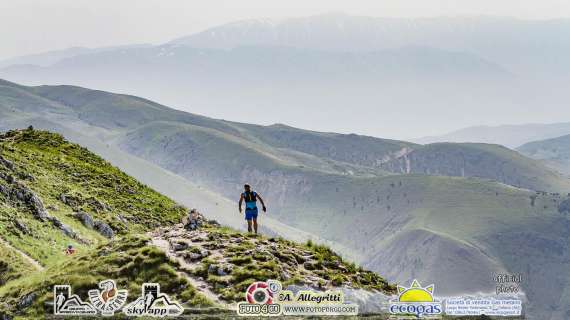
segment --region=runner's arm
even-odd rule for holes
[[[266,207],[263,200],[259,194],[257,194],[257,197],[260,201],[261,202],[263,211],[266,212]]]
[[[244,198],[242,193],[240,196],[240,197],[238,205],[238,209],[241,214],[242,210],[242,208],[241,210],[243,200]]]

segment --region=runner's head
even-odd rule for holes
[[[247,192],[249,192],[251,188],[249,184],[245,184],[244,186],[244,190]]]

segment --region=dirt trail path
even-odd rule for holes
[[[195,276],[191,273],[200,263],[190,263],[176,253],[171,243],[164,234],[164,230],[158,230],[150,233],[152,244],[166,253],[169,258],[179,263],[181,267],[177,272],[181,276],[185,278],[203,295],[210,300],[227,309],[235,307],[235,306],[222,301],[205,280]],[[181,225],[176,228],[172,229],[171,232],[179,232],[184,233],[184,230]]]
[[[44,267],[37,261],[24,252],[14,247],[8,242],[1,237],[0,238],[0,244],[19,254],[24,260],[28,262],[32,265],[39,271],[43,271]]]

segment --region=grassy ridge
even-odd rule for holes
[[[0,166],[0,185],[5,190],[15,190],[16,186],[30,190],[41,200],[49,215],[56,218],[78,234],[75,238],[66,234],[49,221],[42,221],[34,216],[34,209],[25,201],[8,194],[0,193],[0,237],[46,267],[43,272],[33,268],[17,254],[5,246],[0,245],[1,254],[2,285],[0,289],[0,313],[21,314],[29,318],[41,317],[44,313],[44,302],[51,299],[50,287],[54,284],[72,284],[75,290],[84,291],[106,277],[116,279],[122,285],[130,284],[133,293],[141,290],[135,286],[146,281],[160,281],[165,287],[165,292],[170,292],[191,305],[208,305],[212,303],[197,294],[185,279],[179,278],[173,270],[175,266],[157,248],[145,246],[148,239],[135,236],[160,225],[168,225],[179,221],[186,209],[135,180],[82,147],[67,142],[61,135],[35,130],[8,131],[0,136],[0,151],[4,164]],[[79,211],[88,213],[93,219],[105,222],[115,231],[115,240],[110,242],[96,231],[81,224],[73,215]],[[34,304],[23,311],[18,311],[18,302],[29,293],[35,294]],[[67,257],[62,250],[69,244],[74,245],[79,254]]]
[[[53,301],[52,285],[67,284],[72,285],[73,293],[85,298],[88,290],[95,288],[99,281],[107,279],[115,279],[119,289],[128,289],[131,296],[136,297],[141,291],[141,287],[144,282],[155,282],[160,283],[162,291],[171,294],[187,306],[212,306],[211,302],[197,292],[187,280],[179,276],[176,272],[177,265],[168,259],[164,253],[155,247],[147,246],[148,238],[140,236],[129,236],[119,240],[115,240],[97,247],[93,250],[80,253],[71,259],[62,259],[58,262],[51,265],[43,272],[37,273],[24,277],[0,287],[0,312],[11,312],[23,296],[32,293],[36,296],[32,305],[17,313],[30,319],[38,319],[52,313],[51,306],[45,303]]]
[[[180,264],[156,247],[149,244],[150,238],[143,235],[148,231],[177,223],[187,210],[130,177],[84,148],[67,142],[61,135],[30,129],[10,131],[0,135],[0,196],[1,200],[0,237],[14,247],[39,262],[45,269],[39,270],[8,246],[0,244],[0,271],[0,314],[32,319],[39,318],[51,313],[52,287],[56,284],[71,284],[73,292],[83,297],[103,279],[115,279],[119,288],[128,288],[131,297],[137,296],[143,282],[159,282],[162,291],[171,295],[187,307],[210,307],[216,304],[199,292],[182,273]],[[234,230],[209,223],[202,230],[213,243],[208,244],[220,248],[219,256],[237,267],[231,279],[220,288],[220,278],[208,273],[208,267],[217,261],[205,259],[193,275],[201,276],[211,285],[223,301],[241,301],[244,288],[252,281],[261,281],[273,278],[289,283],[307,284],[311,281],[334,286],[349,284],[353,287],[393,292],[394,288],[378,275],[349,263],[327,248],[310,243],[303,245],[281,239],[273,239],[276,254],[268,251],[256,255],[246,254],[243,250],[255,250],[258,246],[248,243],[248,239],[270,244],[270,239],[263,237],[248,237]],[[115,232],[115,237],[110,240],[78,221],[74,216],[78,212],[85,212],[94,219],[107,223]],[[13,196],[19,189],[35,196],[47,210],[47,214],[73,230],[73,235],[68,234],[49,219],[40,219],[37,215],[37,204],[33,206],[28,198]],[[282,279],[280,268],[290,262],[305,258],[295,256],[295,252],[311,256],[314,261],[303,273],[290,266],[295,276]],[[70,256],[64,255],[63,248],[72,243],[79,252]],[[221,245],[231,239],[242,241],[233,245]]]
[[[15,131],[9,132],[0,138],[7,142],[3,145],[5,157],[20,164],[26,173],[31,175],[39,181],[32,184],[46,186],[43,190],[37,190],[48,198],[61,198],[61,195],[69,195],[70,200],[68,206],[91,213],[96,217],[107,221],[110,225],[118,230],[125,230],[129,227],[147,230],[161,224],[178,222],[185,210],[171,200],[157,193],[133,179],[94,154],[75,144],[71,144],[64,140],[62,136],[42,131],[27,131],[19,132]],[[129,222],[127,225],[118,221],[116,216],[108,213],[120,213],[123,218]]]
[[[72,244],[82,250],[101,241],[104,237],[83,225],[72,216],[77,212],[86,212],[96,220],[104,221],[118,234],[149,230],[160,225],[177,222],[184,213],[185,209],[130,177],[80,146],[66,142],[60,135],[34,130],[8,132],[0,136],[2,154],[5,159],[15,164],[13,172],[1,167],[6,174],[15,176],[19,183],[27,186],[41,198],[50,215],[54,216],[80,234],[77,239],[69,238],[55,228],[46,228],[45,223],[33,218],[28,208],[20,203],[5,202],[2,207],[3,214],[0,218],[4,223],[0,224],[0,235],[37,260],[47,264],[62,257],[64,249],[68,244]],[[16,219],[26,226],[29,232],[23,232],[15,226]]]

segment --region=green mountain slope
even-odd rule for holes
[[[234,230],[220,227],[217,223],[204,221],[204,227],[195,233],[185,231],[176,225],[186,213],[186,209],[135,180],[84,148],[66,141],[59,135],[31,129],[11,131],[0,135],[0,268],[0,316],[6,317],[41,318],[51,313],[52,286],[56,284],[71,284],[75,292],[83,296],[101,280],[114,278],[119,286],[138,293],[143,282],[160,282],[162,291],[177,298],[187,307],[222,307],[218,312],[225,313],[226,304],[241,300],[244,287],[253,280],[279,279],[286,283],[295,283],[319,286],[343,286],[393,292],[394,288],[377,275],[347,262],[325,247],[299,244],[281,239],[261,237],[248,237]],[[177,229],[181,237],[216,237],[216,256],[197,258],[200,268],[187,270],[167,253],[171,244],[164,248],[152,242],[149,232],[162,228],[169,231]],[[272,243],[279,247],[279,255],[274,256],[271,252],[259,259],[267,264],[255,269],[250,264],[257,261],[241,261],[236,252],[255,248],[257,243]],[[293,253],[305,255],[304,261],[309,264],[318,262],[331,263],[320,273],[293,268],[279,272],[280,259],[289,259]],[[222,265],[234,264],[230,282],[220,283],[221,277],[211,274],[210,265]],[[206,279],[205,287],[195,288],[194,283],[199,276]],[[65,255],[64,250],[71,243],[78,251],[73,255]],[[182,254],[192,254],[192,248],[175,250]],[[213,291],[215,300],[207,295]]]
[[[0,83],[0,110],[10,116],[3,120],[1,126],[8,127],[10,122],[24,123],[39,117],[65,127],[67,122],[76,123],[66,127],[73,129],[79,124],[90,127],[94,132],[89,134],[106,142],[119,143],[122,148],[141,154],[149,151],[140,148],[159,149],[166,144],[182,143],[184,147],[191,148],[179,139],[187,132],[200,129],[202,137],[206,131],[222,140],[228,140],[241,144],[232,150],[255,150],[257,154],[279,159],[282,164],[329,173],[336,173],[345,175],[382,176],[388,171],[395,173],[415,173],[488,178],[501,182],[533,190],[564,191],[570,189],[570,181],[536,162],[496,145],[447,143],[422,146],[402,141],[389,140],[363,136],[316,132],[289,127],[282,125],[260,126],[213,119],[175,110],[141,98],[69,86],[50,86],[26,87],[4,81]],[[156,145],[140,144],[141,139],[151,139]],[[175,156],[171,156],[173,162],[188,161]],[[238,163],[245,163],[238,158]]]
[[[555,138],[537,141],[527,143],[517,148],[517,151],[531,158],[541,161],[546,165],[567,175],[570,175],[570,134]]]
[[[16,90],[20,92],[16,99],[0,103],[0,110],[10,111],[21,106],[27,106],[21,111],[29,111],[29,117],[37,117],[39,113],[61,125],[62,114],[69,118],[98,128],[100,135],[106,138],[117,136],[116,134],[138,129],[145,125],[168,122],[176,126],[188,125],[223,133],[232,138],[240,138],[274,157],[285,157],[295,163],[299,162],[319,170],[335,170],[342,173],[361,169],[367,171],[376,171],[369,168],[379,158],[384,158],[398,152],[404,147],[414,145],[409,143],[354,135],[326,134],[279,126],[264,127],[213,119],[171,109],[147,100],[136,97],[116,94],[70,86],[50,86],[26,87],[3,81],[0,85],[0,89],[11,92]],[[58,110],[48,115],[44,115],[47,107],[40,104],[30,104],[27,100],[29,95],[52,106],[57,106]],[[289,132],[290,141],[286,142],[276,137],[283,136],[283,132]],[[299,135],[305,138],[298,139]]]
[[[47,125],[72,137],[81,133],[85,142],[98,140],[102,154],[117,150],[147,161],[134,170],[129,162],[123,165],[135,174],[151,181],[142,168],[160,167],[177,175],[172,181],[184,178],[200,188],[190,188],[188,193],[197,192],[201,188],[211,190],[220,197],[207,197],[221,204],[213,215],[233,226],[244,223],[228,199],[236,200],[244,182],[249,182],[268,200],[269,211],[262,221],[268,232],[297,239],[314,237],[353,259],[387,276],[390,281],[406,282],[416,277],[437,282],[439,291],[448,294],[494,290],[491,274],[498,272],[522,272],[531,279],[536,273],[535,265],[555,273],[566,255],[567,215],[559,208],[565,200],[567,181],[538,163],[499,146],[471,144],[438,144],[423,146],[403,142],[351,135],[312,132],[279,125],[265,127],[212,119],[176,111],[142,99],[67,86],[50,87],[44,86],[21,89],[62,109],[57,113],[39,114],[49,108],[38,105],[33,113],[13,112],[13,116],[0,121],[0,127],[21,126],[29,122],[42,126]],[[560,277],[552,273],[523,284],[533,314],[549,319],[559,319],[566,311],[568,276],[563,270]],[[414,171],[400,171],[406,157],[413,160]],[[556,284],[562,289],[555,292],[547,289]],[[8,114],[13,106],[0,105]],[[515,248],[524,251],[525,255],[517,255]],[[556,302],[550,304],[540,303],[549,299]],[[164,175],[164,185],[172,178]],[[183,197],[180,190],[172,193]],[[514,254],[502,248],[511,248]]]
[[[414,173],[436,175],[467,177],[477,177],[493,179],[503,183],[532,190],[565,191],[570,190],[570,179],[563,178],[556,172],[551,170],[538,162],[500,145],[472,143],[436,143],[415,148],[410,152],[398,158],[382,164],[382,168],[389,171],[401,173]]]
[[[300,129],[280,124],[276,124],[271,126],[266,126],[239,124],[240,127],[245,128],[252,138],[276,148],[283,148],[305,153],[322,158],[368,167],[377,167],[380,161],[384,161],[394,155],[409,149],[417,147],[418,145],[403,141],[391,140],[353,134],[346,135],[342,134],[318,132]]]

